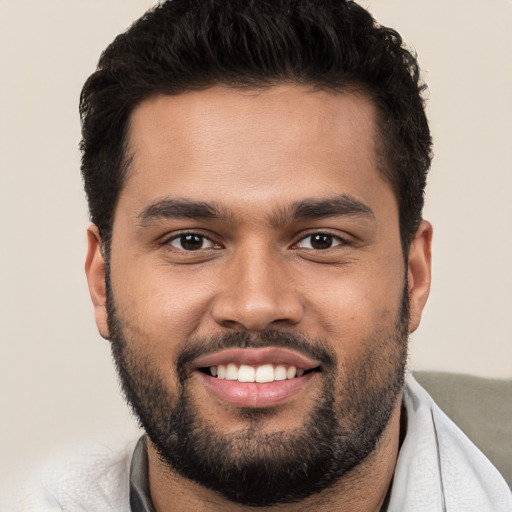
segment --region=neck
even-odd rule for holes
[[[385,499],[392,480],[399,448],[401,398],[400,396],[391,418],[375,449],[363,462],[329,488],[298,503],[284,504],[268,507],[257,507],[257,512],[303,512],[311,510],[318,512],[330,512],[334,510],[342,512],[379,512]],[[229,501],[216,493],[182,477],[169,469],[160,459],[152,443],[148,439],[149,484],[152,501],[157,512],[193,512],[199,510],[207,512],[232,512],[255,511],[256,507],[246,507]]]

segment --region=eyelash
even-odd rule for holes
[[[185,252],[190,253],[198,252],[202,250],[210,250],[215,248],[215,244],[219,247],[221,247],[204,234],[199,233],[195,232],[183,232],[166,239],[163,243],[163,245],[170,246],[177,250]],[[188,249],[176,247],[171,243],[182,239],[187,236],[194,237],[201,239],[202,243],[206,241],[211,242],[212,246],[207,248]]]
[[[163,245],[170,246],[179,251],[189,253],[193,253],[206,250],[211,250],[216,248],[220,248],[220,245],[216,243],[207,236],[203,234],[190,231],[192,232],[183,232],[166,239],[163,243]],[[294,244],[294,247],[303,248],[309,250],[313,250],[322,252],[331,249],[340,245],[346,245],[349,243],[345,239],[337,235],[335,235],[326,231],[315,231],[300,238],[298,242]],[[188,236],[201,239],[201,245],[206,241],[211,242],[211,247],[205,248],[201,247],[194,249],[186,249],[182,246],[181,248],[173,245],[172,242],[178,241]],[[301,243],[308,239],[311,239],[315,236],[321,236],[329,238],[332,244],[328,247],[322,249],[313,247],[311,242],[309,243],[310,247],[299,247]]]
[[[309,250],[316,250],[322,252],[331,249],[340,245],[346,245],[349,243],[345,239],[337,235],[335,235],[327,231],[316,231],[306,235],[302,237],[296,245],[297,246],[302,242],[308,239],[312,239],[315,236],[321,236],[330,238],[333,244],[326,248],[321,249],[313,247],[303,247]]]

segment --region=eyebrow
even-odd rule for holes
[[[370,207],[346,193],[332,198],[318,199],[306,199],[293,203],[287,207],[280,207],[269,217],[270,223],[275,226],[281,226],[293,220],[318,220],[331,217],[346,216],[374,218],[374,214]],[[162,219],[190,219],[205,220],[224,219],[232,216],[210,203],[176,198],[166,198],[157,200],[148,206],[137,216],[139,224],[143,227]]]
[[[281,225],[285,223],[290,219],[301,220],[320,220],[325,218],[342,216],[375,218],[374,214],[369,206],[351,196],[343,193],[342,195],[330,198],[320,199],[307,199],[294,203],[290,207],[275,213],[272,217],[271,222],[275,225]]]
[[[138,216],[140,226],[146,226],[161,219],[201,219],[205,220],[212,219],[216,219],[224,216],[212,205],[205,202],[171,198],[165,198],[154,202],[145,208]]]

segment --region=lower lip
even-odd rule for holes
[[[312,372],[300,377],[267,383],[246,383],[216,378],[201,372],[197,372],[205,386],[216,395],[219,399],[223,401],[239,407],[260,408],[272,407],[292,399],[301,393],[304,389],[316,376],[316,372]]]

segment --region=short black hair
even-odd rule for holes
[[[336,91],[359,91],[367,95],[377,107],[379,169],[392,186],[399,204],[401,240],[405,255],[421,221],[427,173],[431,162],[431,137],[424,109],[423,85],[416,58],[404,45],[400,36],[395,30],[378,25],[370,13],[352,1],[340,0],[170,0],[153,8],[110,44],[101,56],[97,69],[86,81],[80,97],[82,170],[91,219],[98,227],[103,243],[109,246],[117,201],[127,175],[128,161],[126,137],[130,116],[135,107],[146,98],[159,94],[175,95],[190,90],[200,90],[219,84],[237,88],[264,88],[283,83],[294,83]]]

